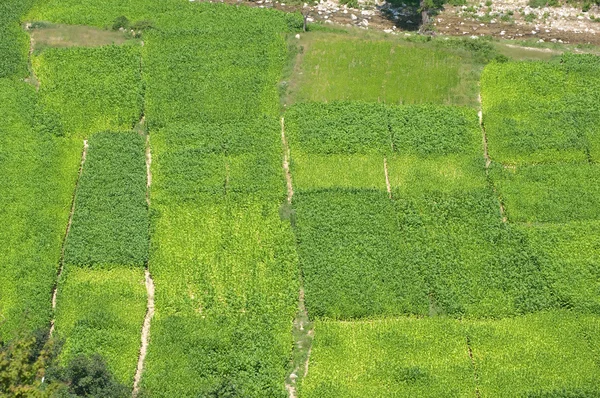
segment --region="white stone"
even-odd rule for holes
[[[352,14],[351,15],[351,19],[353,20],[357,20],[358,18],[356,15]]]
[[[300,34],[296,34],[295,37],[296,39],[300,39]]]

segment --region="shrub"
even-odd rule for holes
[[[124,16],[118,16],[114,21],[112,27],[113,30],[128,29],[130,25],[130,22],[128,18]]]

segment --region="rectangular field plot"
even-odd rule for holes
[[[431,155],[469,154],[483,156],[482,135],[476,110],[460,107],[428,105],[412,106],[389,106],[389,129],[391,133],[394,151],[402,155],[413,154],[424,156]]]
[[[481,79],[484,121],[489,144],[489,152],[492,160],[507,164],[515,164],[566,161],[584,161],[591,146],[594,158],[600,145],[595,143],[600,135],[597,121],[600,116],[600,110],[597,105],[600,101],[600,64],[582,62],[587,56],[572,55],[563,57],[562,63],[525,62],[491,63],[485,69]]]
[[[468,61],[446,50],[421,47],[417,44],[388,40],[361,40],[349,34],[341,35],[310,33],[300,42],[305,47],[300,74],[296,77],[298,88],[292,95],[297,102],[309,101],[362,100],[373,102],[398,103],[470,103],[475,97],[469,98],[476,85],[476,78],[466,73],[472,69]],[[421,76],[429,76],[425,81]]]
[[[35,104],[35,87],[15,80],[0,79],[0,114],[2,118],[0,125],[0,219],[3,223],[0,232],[0,340],[7,341],[19,333],[28,333],[48,326],[51,314],[51,293],[56,277],[56,271],[68,217],[69,208],[81,153],[82,143],[38,133],[33,125]]]
[[[136,133],[115,133],[107,132],[94,134],[89,141],[89,149],[77,190],[71,229],[65,246],[65,261],[70,264],[87,266],[114,264],[143,266],[148,257],[148,213],[146,195],[145,138]]]
[[[527,166],[518,166],[514,168],[508,168],[497,165],[492,169],[491,177],[505,207],[509,221],[530,223],[541,222],[561,222],[581,220],[594,220],[600,218],[600,168],[593,164],[568,164],[551,164]]]
[[[395,155],[388,159],[388,169],[390,185],[398,194],[400,198],[409,198],[433,192],[456,193],[464,193],[484,189],[488,186],[485,174],[483,157],[464,155],[436,156]]]
[[[391,152],[392,146],[391,137],[388,122],[388,109],[384,104],[357,102],[343,102],[321,103],[314,102],[295,105],[286,112],[285,125],[285,131],[294,159],[294,149],[305,153],[320,154],[382,154]]]
[[[490,189],[456,194],[432,193],[407,199],[397,199],[400,231],[396,236],[406,248],[407,255],[403,257],[401,267],[415,269],[427,282],[430,315],[443,314],[472,317],[498,317],[526,313],[554,306],[548,284],[539,268],[538,260],[522,235],[501,221],[498,203]]]
[[[67,266],[62,276],[58,289],[56,320],[56,335],[65,341],[60,357],[65,362],[79,355],[88,355],[99,354],[106,360],[108,367],[119,381],[128,385],[132,385],[140,347],[140,334],[146,311],[146,290],[144,284],[144,274],[142,270],[120,268],[93,270]]]
[[[546,312],[496,321],[470,323],[469,336],[475,362],[479,389],[482,397],[595,397],[599,395],[598,377],[600,370],[597,360],[597,351],[591,350],[583,330],[597,329],[598,321],[588,317],[584,317],[565,312]]]
[[[299,392],[300,398],[375,397],[475,397],[476,385],[463,326],[459,321],[441,318],[401,318],[384,320],[347,322],[320,321],[315,324],[315,338],[310,359],[308,375],[302,382]]]
[[[428,301],[424,273],[414,264],[402,262],[410,254],[398,238],[398,220],[394,204],[383,191],[356,190],[323,190],[308,192],[299,192],[294,197],[296,234],[299,246],[298,250],[304,279],[307,309],[311,317],[323,317],[344,319],[387,314],[415,313],[422,314],[427,313]]]
[[[383,155],[369,154],[334,154],[326,155],[301,153],[300,151],[294,151],[293,159],[291,167],[294,188],[298,190],[324,189],[331,188],[358,188],[386,190],[384,159]]]
[[[570,308],[583,312],[600,314],[600,260],[600,224],[597,220],[587,222],[573,222],[561,224],[543,224],[532,226],[520,226],[519,228],[528,238],[532,246],[538,251],[543,271],[552,287],[561,307]]]
[[[132,45],[120,46],[110,45],[96,48],[49,48],[33,59],[33,66],[40,83],[39,122],[42,128],[57,135],[64,135],[82,138],[98,131],[131,129],[140,118],[142,110],[142,98],[143,92],[140,71],[141,48]]]
[[[225,394],[248,397],[283,396],[286,365],[291,353],[291,326],[297,307],[299,277],[293,235],[288,221],[282,221],[278,213],[279,203],[253,200],[241,195],[234,198],[230,196],[197,203],[155,207],[159,216],[153,237],[155,246],[150,263],[156,287],[157,313],[152,325],[152,337],[143,384],[154,397],[207,396]]]

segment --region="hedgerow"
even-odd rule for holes
[[[148,258],[148,213],[146,199],[145,137],[133,132],[127,133],[104,132],[95,134],[90,138],[88,153],[77,188],[74,213],[70,232],[67,239],[65,249],[65,261],[70,264],[85,266],[115,264],[135,266],[143,266]]]
[[[283,382],[291,345],[291,323],[297,307],[298,273],[293,237],[287,221],[281,220],[278,212],[279,204],[251,199],[244,195],[211,197],[210,201],[176,205],[172,203],[154,207],[159,214],[153,229],[153,248],[150,263],[157,290],[156,302],[157,312],[152,325],[152,343],[149,350],[143,384],[153,396],[208,396],[228,393],[248,397],[285,396]]]
[[[140,347],[140,330],[146,311],[146,293],[143,270],[129,269],[121,267],[114,267],[110,269],[82,269],[75,266],[67,265],[62,275],[58,288],[57,305],[55,319],[56,337],[65,340],[60,357],[61,362],[66,363],[80,356],[90,356],[98,353],[105,359],[109,370],[114,374],[118,381],[127,385],[132,385]]]
[[[34,67],[40,83],[40,100],[38,106],[40,125],[53,134],[80,137],[84,137],[98,131],[131,129],[140,118],[142,107],[142,84],[140,72],[140,48],[132,45],[122,46],[111,45],[97,48],[48,48],[39,56],[34,59]]]
[[[507,217],[512,221],[523,222],[563,222],[579,220],[594,220],[600,218],[600,180],[598,172],[598,166],[593,164],[558,163],[541,165],[521,166],[514,168],[505,168],[497,164],[492,170],[491,175],[502,201],[505,205]]]
[[[600,68],[597,63],[584,61],[592,58],[569,55],[563,58],[563,63],[524,62],[492,63],[486,67],[481,79],[484,120],[489,143],[489,152],[492,159],[504,163],[530,163],[585,160],[588,152],[592,152],[592,157],[596,158],[600,146],[598,126],[596,122],[600,116],[600,111],[597,106],[600,101]]]
[[[56,268],[60,255],[60,249],[68,216],[68,211],[82,145],[71,141],[58,140],[51,136],[40,134],[34,129],[35,88],[25,83],[0,78],[0,113],[2,117],[0,128],[0,173],[2,180],[0,187],[0,218],[2,222],[0,233],[0,330],[0,339],[11,339],[17,330],[29,331],[43,327],[49,323],[51,306],[50,300],[52,287],[56,277]]]
[[[300,386],[300,396],[307,398],[318,397],[378,397],[389,396],[418,397],[464,397],[473,395],[476,387],[473,371],[467,351],[464,328],[458,321],[441,318],[399,318],[381,320],[348,322],[316,321],[315,336],[310,359],[310,370]]]

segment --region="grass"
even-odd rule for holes
[[[346,322],[318,321],[315,326],[315,338],[311,358],[311,365],[308,375],[302,382],[299,396],[303,398],[324,397],[469,397],[475,396],[475,383],[472,366],[467,351],[467,345],[463,327],[459,322],[442,318],[399,318],[381,320]]]
[[[40,55],[34,58],[34,69],[40,82],[39,121],[45,130],[54,134],[83,138],[95,132],[110,130],[117,131],[131,129],[140,118],[142,107],[142,96],[143,92],[140,71],[140,47],[128,45],[128,46],[109,46],[94,48],[48,48]]]
[[[146,290],[144,284],[144,275],[142,269],[129,269],[121,267],[106,269],[83,269],[73,266],[67,266],[62,276],[58,289],[56,320],[56,335],[64,341],[60,359],[65,362],[79,355],[90,355],[98,353],[105,359],[109,369],[121,383],[132,386],[140,345],[140,330],[146,311]]]
[[[122,265],[144,267],[148,257],[148,212],[146,200],[145,138],[136,133],[120,133],[106,132],[94,134],[90,139],[88,153],[77,190],[72,225],[65,247],[65,261],[70,264],[84,266]]]
[[[506,213],[510,221],[531,223],[540,222],[564,222],[580,220],[594,220],[600,218],[598,192],[600,188],[597,166],[592,164],[559,163],[552,164],[525,166],[519,166],[515,168],[507,168],[497,165],[492,170],[492,178],[506,209]]]
[[[397,40],[387,40],[377,36],[362,40],[349,33],[336,35],[323,32],[305,33],[300,43],[304,52],[301,56],[301,65],[291,77],[290,90],[290,103],[311,101],[360,100],[371,102],[384,102],[390,104],[410,104],[427,103],[472,105],[475,101],[475,90],[477,79],[476,67],[469,56],[464,57],[446,48]]]

